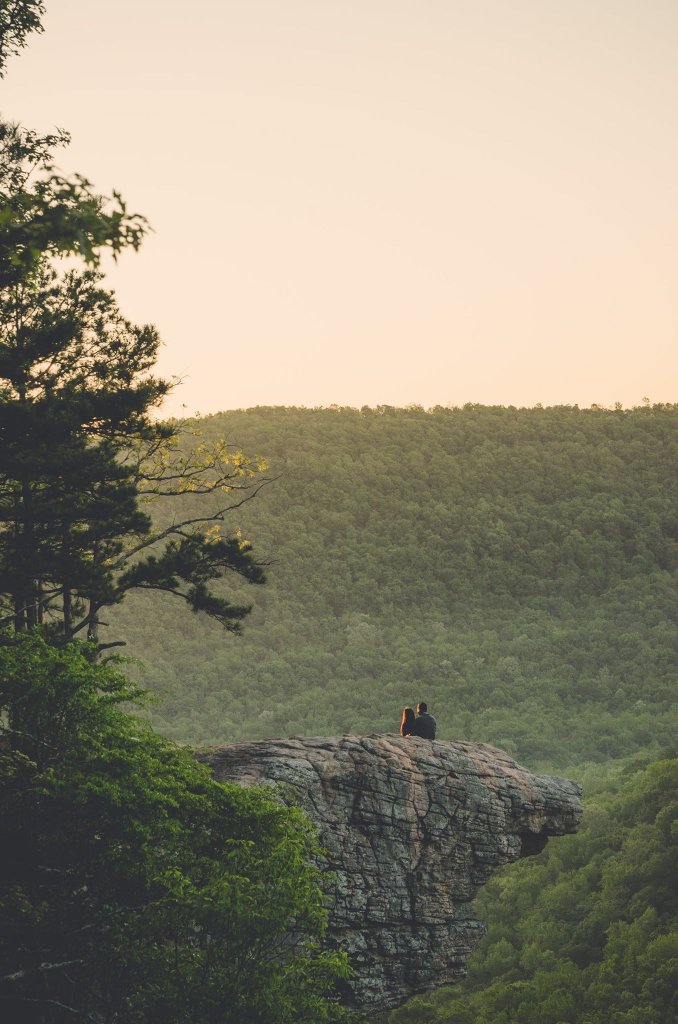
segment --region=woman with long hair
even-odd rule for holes
[[[400,729],[400,735],[405,736],[412,735],[414,731],[415,713],[411,707],[407,706],[403,710],[402,719]]]

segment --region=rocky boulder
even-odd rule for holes
[[[355,975],[344,993],[346,1002],[369,1014],[398,1006],[414,994],[457,981],[465,972],[467,958],[483,933],[483,925],[474,919],[471,901],[496,868],[541,850],[549,837],[576,831],[582,812],[579,787],[574,782],[526,771],[499,749],[486,745],[373,735],[244,742],[221,747],[202,755],[217,779],[236,781],[245,785],[278,783],[295,795],[317,827],[332,880],[327,888],[330,902],[329,942],[349,952]]]

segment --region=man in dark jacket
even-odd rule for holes
[[[417,716],[414,723],[412,735],[431,740],[435,740],[436,728],[436,722],[434,717],[428,713],[426,702],[420,702],[417,706]]]

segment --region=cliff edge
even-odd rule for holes
[[[374,735],[258,741],[222,746],[200,756],[218,779],[250,784],[281,783],[292,789],[318,829],[328,869],[335,874],[328,887],[330,910],[329,941],[348,952],[355,972],[344,994],[346,1002],[369,1014],[396,1007],[416,993],[457,981],[465,972],[467,958],[482,935],[484,926],[473,918],[471,901],[496,868],[543,849],[549,837],[575,832],[582,815],[579,786],[570,781],[529,772],[496,747],[485,745]]]

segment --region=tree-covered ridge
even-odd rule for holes
[[[426,588],[422,595],[447,607],[484,591],[495,597],[554,593],[577,598],[584,592],[598,593],[616,580],[655,567],[676,568],[678,528],[675,467],[678,454],[677,409],[644,409],[631,413],[573,409],[525,410],[477,407],[428,413],[405,410],[318,412],[265,416],[274,442],[271,457],[286,458],[288,494],[298,489],[297,476],[315,468],[316,506],[333,505],[334,518],[324,523],[324,541],[334,545],[351,574],[351,590],[367,569],[341,540],[367,527],[382,533],[378,562],[402,567],[405,555],[433,544],[435,553],[424,557],[426,580],[399,572],[378,575],[377,582],[388,587],[388,603],[395,587],[410,605],[413,583]],[[313,436],[297,443],[275,444],[275,432],[282,429],[286,426]],[[237,418],[223,426],[239,429]]]
[[[479,899],[479,915],[491,920],[488,934],[472,961],[468,981],[462,986],[422,997],[390,1015],[388,1024],[673,1024],[678,1018],[678,878],[676,871],[678,836],[678,760],[673,756],[647,765],[584,773],[585,786],[591,792],[581,832],[550,844],[539,857],[520,862],[491,880]]]
[[[305,540],[316,535],[333,564],[331,586],[320,565],[307,584],[334,614],[347,610],[368,612],[421,599],[444,611],[478,596],[503,597],[561,596],[576,601],[584,594],[600,594],[615,582],[658,568],[669,571],[678,565],[678,519],[676,466],[678,459],[678,408],[670,406],[626,411],[471,407],[433,410],[328,410],[260,409],[212,416],[201,423],[208,437],[230,436],[259,450],[263,444],[273,473],[283,473],[269,500],[269,509],[294,510]],[[286,538],[288,522],[277,525],[276,539]]]
[[[146,679],[162,696],[156,720],[170,734],[200,742],[299,733],[394,731],[403,705],[422,697],[436,708],[442,737],[494,741],[530,763],[554,766],[581,759],[620,756],[654,741],[668,742],[677,723],[672,706],[677,682],[678,548],[678,406],[648,406],[630,411],[574,408],[524,409],[469,406],[462,409],[256,409],[209,416],[198,424],[210,442],[223,438],[267,459],[274,482],[241,512],[240,523],[269,567],[270,588],[259,594],[243,640],[233,644],[140,600],[110,620],[148,665]]]

